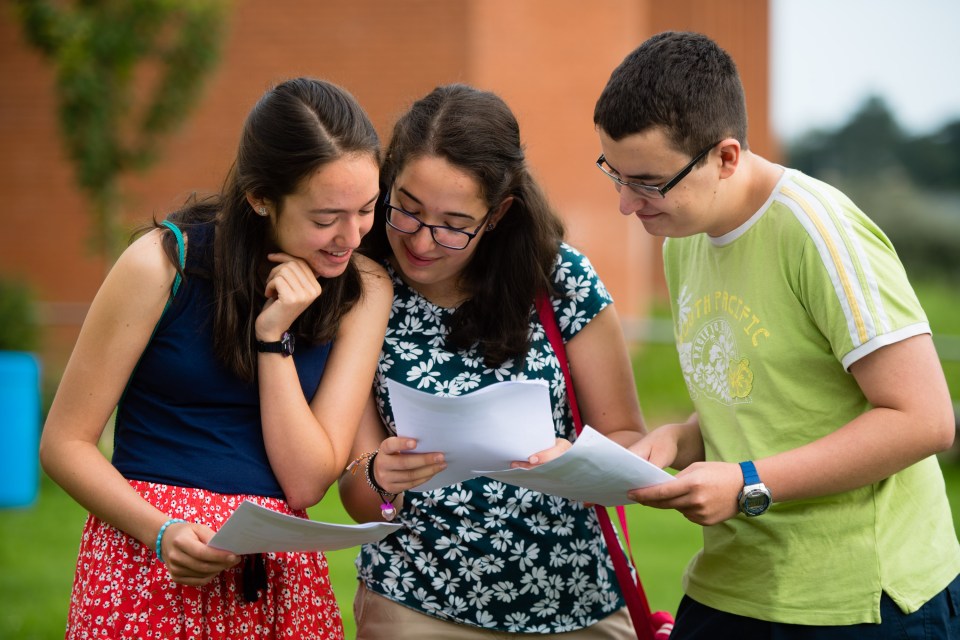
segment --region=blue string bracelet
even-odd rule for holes
[[[170,518],[160,528],[156,539],[155,550],[157,558],[162,562],[165,562],[162,556],[161,542],[166,529],[171,525],[177,523],[186,523],[186,520],[177,518]]]

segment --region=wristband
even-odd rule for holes
[[[155,550],[158,560],[165,563],[162,554],[161,544],[164,533],[169,526],[176,523],[186,523],[186,520],[177,518],[170,518],[160,528],[156,539]]]
[[[382,517],[388,521],[392,521],[396,516],[397,511],[393,504],[393,502],[399,494],[388,492],[378,485],[374,477],[372,465],[380,449],[362,454],[348,465],[346,469],[352,473],[350,474],[355,474],[357,466],[362,462],[365,464],[365,473],[367,484],[377,493],[380,498],[381,502],[380,508]]]
[[[366,461],[366,465],[365,472],[368,485],[380,496],[381,500],[380,510],[384,520],[391,521],[396,517],[396,509],[392,503],[399,494],[388,492],[377,483],[374,474],[373,464],[380,450],[376,450]]]

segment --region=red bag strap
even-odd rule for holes
[[[655,640],[651,610],[643,589],[630,546],[625,513],[622,506],[617,506],[617,511],[630,559],[636,574],[636,582],[634,582],[624,554],[614,552],[621,548],[606,508],[600,504],[594,506],[605,541],[610,552],[616,576],[628,608],[638,640]],[[547,295],[539,294],[536,300],[536,307],[547,338],[553,348],[564,375],[568,399],[577,435],[581,433],[583,426],[573,386],[564,344],[551,301]]]

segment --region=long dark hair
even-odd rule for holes
[[[461,276],[461,284],[470,296],[454,313],[448,341],[455,348],[468,349],[478,342],[488,367],[497,365],[512,357],[522,357],[529,345],[529,324],[532,305],[538,293],[552,293],[551,275],[565,228],[527,168],[516,118],[503,100],[494,94],[457,83],[437,88],[414,104],[396,123],[381,174],[381,191],[385,193],[407,162],[418,157],[438,156],[476,179],[487,206],[492,208],[512,196],[513,202],[494,230],[485,233]],[[381,261],[392,254],[386,235],[385,212],[381,198],[373,230],[365,237],[360,250]]]
[[[328,82],[307,78],[296,78],[281,83],[263,95],[246,118],[236,158],[219,195],[191,201],[169,217],[189,234],[190,226],[213,222],[215,229],[212,256],[205,256],[197,274],[213,280],[215,303],[213,323],[215,355],[243,380],[255,379],[256,363],[254,321],[265,303],[263,277],[261,267],[272,244],[271,218],[258,216],[247,200],[247,194],[276,203],[280,217],[284,198],[295,192],[302,182],[322,166],[351,153],[367,153],[380,165],[379,137],[365,112],[346,90]],[[361,298],[362,290],[359,270],[351,260],[344,274],[334,278],[319,278],[324,293],[297,320],[291,329],[299,340],[314,344],[331,340],[336,335],[342,316]],[[164,239],[165,250],[176,265],[176,241],[169,232]]]

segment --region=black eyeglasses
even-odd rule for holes
[[[472,231],[441,225],[433,225],[424,223],[415,215],[399,207],[390,204],[390,189],[385,195],[384,202],[386,213],[386,221],[388,225],[397,231],[406,234],[415,234],[423,227],[429,229],[434,242],[448,249],[459,250],[464,250],[476,236],[488,219],[494,208],[489,209],[480,224]]]
[[[596,162],[596,166],[617,185],[618,190],[624,185],[640,196],[653,199],[663,199],[669,191],[677,185],[686,175],[690,173],[697,163],[703,158],[716,146],[722,141],[717,141],[702,150],[682,169],[671,179],[661,186],[625,181],[619,177],[619,173],[608,164],[604,155],[600,155]]]

